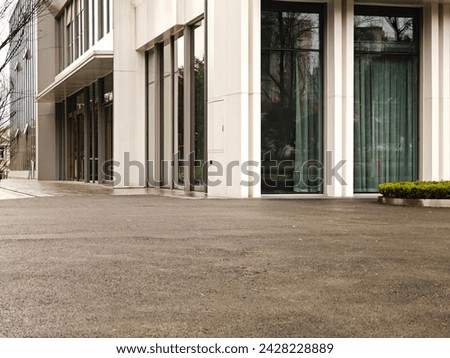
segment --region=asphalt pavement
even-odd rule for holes
[[[187,199],[147,195],[114,197],[108,189],[81,193],[78,189],[61,194],[49,186],[43,196],[31,193],[19,200],[0,200],[0,337],[450,337],[450,209],[437,209],[382,206],[373,200],[241,200]]]

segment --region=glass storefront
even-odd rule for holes
[[[262,194],[315,194],[323,192],[323,131],[322,28],[322,7],[295,3],[279,3],[275,5],[268,0],[263,4],[262,19],[262,51],[261,55],[262,73],[261,83],[262,91],[262,121],[261,126],[262,136],[261,140],[262,152]]]
[[[355,42],[355,61],[354,152],[354,189],[356,193],[378,192],[378,184],[393,181],[415,181],[418,176],[418,88],[419,60],[418,11],[406,9],[356,7],[354,24]]]
[[[112,172],[111,163],[113,156],[113,112],[112,108],[113,76],[109,74],[76,94],[69,97],[65,101],[56,104],[58,116],[56,130],[57,130],[58,162],[59,179],[63,180],[106,183],[112,180]]]
[[[193,191],[198,190],[205,190],[205,177],[206,173],[203,169],[206,159],[205,67],[205,38],[204,19],[199,21],[160,43],[147,52],[147,90],[148,100],[147,159],[148,163],[147,182],[148,187],[155,187]]]

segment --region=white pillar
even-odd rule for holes
[[[38,103],[36,107],[36,144],[37,180],[57,180],[56,163],[56,123],[55,102],[48,102],[46,103]],[[44,12],[37,18],[35,31],[37,51],[36,62],[36,68],[37,78],[35,79],[38,93],[42,92],[48,85],[54,81],[56,68],[55,23],[55,19],[48,10],[44,10]]]
[[[56,165],[56,130],[55,125],[56,121],[55,106],[55,102],[50,102],[48,103],[40,103],[36,106],[38,111],[36,125],[36,144],[37,180],[57,180]]]
[[[439,180],[439,162],[440,136],[439,132],[440,122],[440,116],[439,112],[440,102],[439,94],[441,73],[439,65],[440,55],[439,44],[439,4],[425,4],[423,11],[423,35],[422,62],[422,100],[420,124],[420,171],[419,177],[424,180]],[[443,73],[448,71],[447,68]]]
[[[210,176],[209,195],[216,196],[239,197],[243,198],[260,196],[260,187],[246,185],[254,179],[244,171],[255,169],[251,167],[241,167],[250,160],[260,161],[260,57],[260,9],[259,0],[215,0],[208,3],[208,160],[219,163],[223,171],[221,175]],[[259,177],[260,165],[256,169]],[[216,172],[216,168],[211,168],[210,172]]]
[[[354,0],[345,0],[343,3],[343,65],[343,141],[343,159],[347,162],[342,170],[343,177],[346,183],[343,188],[343,197],[352,197],[354,192]]]
[[[145,187],[145,147],[146,129],[145,124],[146,120],[145,71],[145,53],[136,51],[136,30],[135,7],[132,1],[114,0],[114,7],[114,126],[113,141],[114,151],[113,156],[118,165],[114,166],[114,171],[120,175],[120,180],[115,183],[115,188],[132,187]]]
[[[353,114],[354,96],[353,92],[354,70],[353,64],[354,60],[353,39],[353,0],[337,0],[328,3],[328,19],[326,47],[325,98],[325,151],[333,153],[331,157],[325,158],[325,195],[335,197],[349,197],[353,195],[353,149],[354,145],[353,134]],[[343,179],[344,183],[339,182],[338,177],[333,175],[331,169],[344,160],[345,164],[338,173]]]
[[[440,77],[440,137],[439,139],[440,145],[439,180],[450,180],[450,5],[446,4],[440,6],[440,42],[439,46],[440,50]]]
[[[250,10],[249,15],[250,19],[249,24],[250,28],[249,33],[250,50],[249,57],[250,82],[249,95],[249,160],[259,164],[248,167],[254,172],[261,173],[261,84],[261,0],[250,0],[249,3]],[[261,197],[261,179],[256,184],[249,187],[249,197],[256,198]]]

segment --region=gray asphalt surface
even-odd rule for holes
[[[407,208],[382,206],[371,200],[191,200],[152,196],[90,196],[40,198],[0,201],[0,336],[5,337],[450,337],[450,209]]]

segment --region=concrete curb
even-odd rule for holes
[[[435,199],[409,199],[391,198],[387,198],[381,197],[377,200],[382,204],[389,205],[405,206],[416,207],[425,207],[446,208],[450,208],[450,200],[442,199],[443,200]]]

